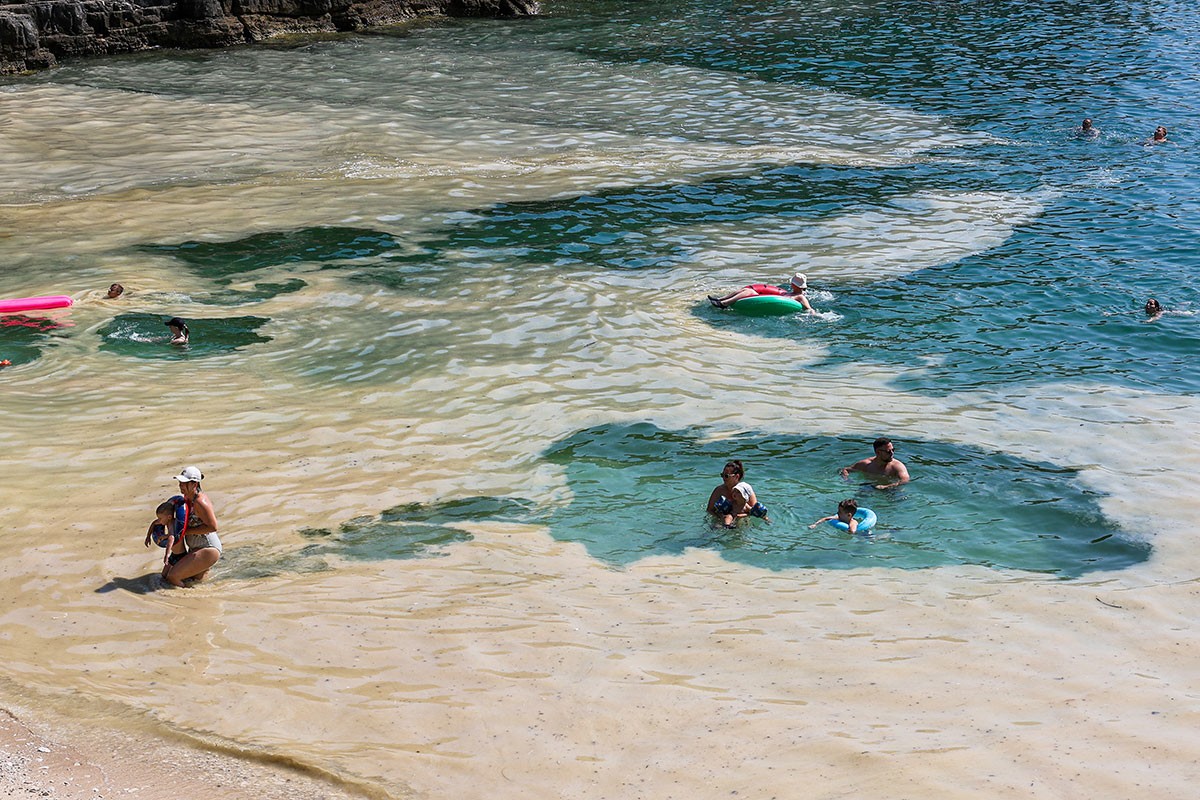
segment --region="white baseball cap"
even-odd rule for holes
[[[195,466],[187,466],[182,470],[180,474],[174,477],[174,480],[181,482],[199,482],[203,479],[203,475],[199,468]]]

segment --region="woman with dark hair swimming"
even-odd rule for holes
[[[188,327],[185,321],[178,317],[173,317],[165,323],[171,332],[171,338],[170,343],[180,345],[187,344],[189,340],[190,332]]]

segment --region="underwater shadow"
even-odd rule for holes
[[[838,468],[870,454],[870,438],[751,434],[711,442],[705,430],[668,431],[649,424],[601,425],[566,437],[548,448],[543,459],[563,469],[572,498],[566,505],[546,508],[527,498],[481,496],[430,504],[408,504],[349,520],[336,529],[303,529],[300,534],[313,541],[294,557],[298,561],[332,555],[361,560],[436,558],[447,546],[473,539],[462,523],[494,521],[544,525],[555,540],[581,543],[595,559],[618,568],[648,557],[679,555],[689,548],[711,549],[727,560],[772,570],[884,568],[921,569],[958,564],[1040,573],[1066,579],[1101,570],[1119,570],[1147,560],[1151,544],[1122,530],[1099,509],[1099,494],[1082,485],[1076,470],[965,445],[923,440],[897,442],[898,451],[915,480],[895,490],[878,491],[872,482],[841,479]],[[770,522],[750,518],[731,531],[715,525],[703,510],[725,460],[743,459],[747,478],[769,510]],[[808,528],[817,519],[833,513],[840,499],[853,496],[880,519],[869,535],[850,536],[827,525]]]
[[[50,342],[52,331],[73,327],[74,323],[60,319],[22,314],[0,314],[0,360],[7,360],[13,366],[32,362],[40,358],[43,346]]]
[[[963,564],[1037,572],[1070,579],[1091,571],[1121,569],[1148,559],[1151,545],[1124,532],[1100,511],[1097,494],[1079,483],[1077,471],[964,445],[932,441],[897,442],[897,456],[905,461],[915,480],[897,490],[879,491],[870,483],[842,480],[837,469],[870,454],[870,435],[859,439],[747,433],[733,439],[708,441],[703,430],[667,431],[650,424],[600,426],[573,434],[549,448],[544,457],[564,469],[573,500],[550,514],[548,522],[553,538],[582,543],[594,558],[619,566],[650,556],[675,555],[692,546],[715,550],[728,560],[769,569],[886,567],[912,569]],[[771,523],[747,519],[735,532],[714,527],[703,511],[709,493],[720,481],[721,466],[732,457],[746,462],[746,477],[770,511]],[[827,525],[811,531],[808,524],[835,511],[839,499],[853,497],[880,517],[872,535],[851,537]]]
[[[299,532],[304,537],[314,541],[300,552],[305,557],[335,555],[355,560],[415,559],[442,556],[446,546],[472,540],[473,536],[459,526],[464,522],[498,520],[528,522],[537,518],[535,507],[531,501],[513,498],[478,496],[430,504],[414,503],[393,507],[376,516],[360,516],[343,523],[335,530],[324,528],[306,528]]]
[[[374,257],[398,248],[401,244],[389,234],[363,228],[343,227],[312,227],[288,231],[273,231],[225,242],[190,241],[177,244],[149,244],[138,247],[141,252],[171,256],[219,285],[231,283],[235,278],[257,270],[287,264],[310,262],[317,263]]]
[[[196,319],[186,320],[190,330],[189,342],[185,345],[170,345],[170,333],[164,323],[170,318],[165,315],[131,313],[118,315],[97,330],[101,340],[100,350],[145,359],[182,360],[234,352],[250,345],[272,341],[256,331],[270,319],[256,316]]]

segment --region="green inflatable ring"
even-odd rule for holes
[[[798,301],[788,296],[770,295],[759,295],[738,300],[727,307],[741,315],[757,317],[782,316],[805,311],[805,307]]]

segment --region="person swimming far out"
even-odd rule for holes
[[[1091,118],[1084,118],[1080,126],[1075,129],[1074,134],[1076,138],[1089,139],[1097,138],[1100,134],[1100,130],[1094,126]]]
[[[1150,298],[1145,302],[1144,310],[1147,316],[1146,322],[1152,322],[1158,320],[1163,314],[1165,310],[1159,301],[1154,298]]]
[[[806,295],[807,289],[807,279],[803,273],[797,273],[791,278],[787,288],[764,284],[751,284],[719,298],[713,295],[708,295],[708,300],[714,307],[723,309],[740,300],[752,297],[765,296],[779,296],[792,298],[798,302],[810,313],[814,311]]]
[[[112,283],[110,286],[106,294],[106,299],[115,299],[120,297],[125,291],[124,287],[119,283]]]
[[[1145,145],[1152,145],[1169,141],[1167,127],[1160,125],[1155,128],[1155,129],[1151,137],[1144,142]]]

